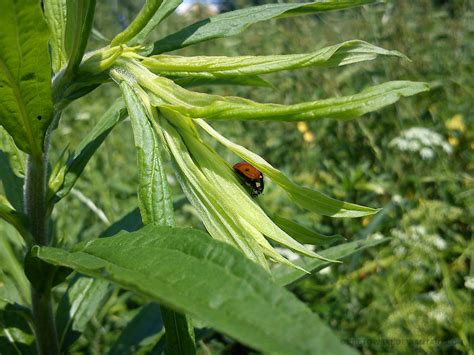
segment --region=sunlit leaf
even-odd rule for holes
[[[158,16],[154,17],[160,6],[163,0],[146,0],[145,4],[136,17],[129,25],[126,29],[117,35],[111,42],[111,46],[116,46],[120,44],[125,44],[141,33],[145,37],[150,30],[154,27],[151,21],[160,20]],[[163,15],[166,15],[166,11],[164,11]]]
[[[293,201],[302,207],[319,214],[335,217],[359,217],[376,213],[379,210],[334,199],[318,191],[297,185],[277,169],[272,166],[258,155],[235,143],[222,136],[203,120],[195,120],[204,130],[244,160],[254,165],[266,176],[285,190]]]
[[[341,244],[321,251],[321,254],[329,258],[340,260],[360,251],[377,245],[388,241],[391,238],[383,238],[385,239],[373,240],[360,240]],[[283,286],[288,285],[308,276],[308,274],[304,273],[299,270],[281,265],[272,269],[272,273],[275,279],[276,283]],[[294,262],[296,264],[310,271],[315,272],[331,264],[321,260],[319,260],[304,257]]]
[[[141,63],[153,72],[157,74],[169,77],[178,76],[184,76],[192,78],[203,78],[211,79],[236,78],[247,75],[261,75],[286,70],[291,70],[310,67],[332,67],[346,65],[363,61],[374,60],[378,55],[388,56],[405,57],[397,51],[391,51],[375,46],[363,41],[354,40],[324,48],[313,53],[263,56],[237,56],[233,57],[217,56],[209,56],[187,57],[181,56],[159,55],[143,59]]]
[[[48,262],[73,268],[86,275],[107,279],[148,298],[187,313],[246,344],[264,352],[310,354],[317,350],[325,354],[342,354],[355,353],[352,349],[342,344],[327,326],[291,293],[275,285],[264,270],[229,245],[214,240],[197,230],[162,227],[149,225],[134,233],[122,233],[113,237],[97,239],[77,247],[74,252],[50,247],[34,247],[34,254]]]
[[[2,31],[0,38],[0,123],[13,138],[17,146],[26,153],[39,157],[43,150],[43,142],[46,131],[52,119],[51,76],[48,48],[49,30],[43,18],[40,3],[34,0],[15,1],[11,0],[1,0],[0,20]]]
[[[89,322],[94,316],[105,301],[110,291],[110,287],[109,283],[103,280],[90,278],[81,276],[77,276],[72,282],[59,303],[56,315],[56,321],[61,349],[66,350],[75,341],[77,340],[85,329]]]
[[[362,5],[374,2],[374,0],[356,0],[350,1],[328,0],[306,3],[270,4],[259,6],[246,8],[221,14],[202,20],[187,27],[158,41],[154,45],[153,54],[157,54],[170,51],[213,39],[227,37],[239,34],[253,24],[275,18],[295,16],[334,10],[338,10]]]
[[[44,2],[44,13],[46,21],[48,24],[51,34],[50,38],[51,54],[53,72],[56,73],[67,63],[68,56],[64,45],[65,43],[67,16],[67,0],[50,0]]]

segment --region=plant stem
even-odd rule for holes
[[[46,199],[47,195],[47,152],[40,157],[28,156],[28,160],[25,183],[24,193],[25,211],[28,216],[32,235],[34,243],[38,245],[48,245],[48,220],[47,203]],[[51,285],[44,285],[39,291],[31,284],[32,312],[38,353],[42,355],[54,355],[59,354],[59,345],[52,308],[51,289]]]

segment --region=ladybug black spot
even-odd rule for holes
[[[38,115],[37,118],[38,120],[42,120],[42,116],[40,115]]]

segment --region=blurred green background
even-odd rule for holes
[[[391,80],[428,81],[432,87],[431,92],[405,99],[390,107],[349,122],[326,120],[307,123],[218,122],[212,125],[224,135],[259,154],[299,183],[318,189],[338,198],[384,210],[372,218],[354,219],[333,219],[310,214],[295,207],[278,187],[268,182],[261,200],[267,209],[326,234],[341,234],[348,239],[392,237],[390,242],[347,259],[344,264],[325,269],[292,287],[293,291],[327,322],[342,338],[365,353],[473,353],[474,339],[474,244],[472,240],[473,203],[474,97],[474,7],[469,1],[399,0],[351,10],[257,24],[239,36],[209,42],[177,51],[181,55],[244,55],[304,53],[351,39],[359,39],[406,54],[411,60],[384,59],[327,70],[309,69],[267,76],[275,89],[219,86],[195,88],[201,91],[240,96],[263,102],[294,103],[358,92],[365,87]],[[54,214],[56,232],[65,246],[98,236],[109,224],[136,207],[136,159],[130,122],[126,121],[116,127],[86,168],[73,193],[58,204]],[[75,352],[101,354],[107,351],[126,323],[145,301],[127,292],[116,289],[75,346]],[[120,93],[109,83],[68,107],[53,139],[52,162],[68,144],[72,150]],[[109,39],[131,21],[143,1],[98,1],[95,29]],[[180,16],[174,13],[157,31],[156,39],[207,15],[204,7]],[[201,354],[230,352],[239,348],[230,339],[210,335],[199,343]],[[178,225],[202,227],[192,207],[185,202],[176,212]],[[211,142],[231,164],[238,161],[234,155]],[[181,192],[169,168],[174,197],[180,198]],[[97,35],[90,42],[91,49],[103,46]],[[239,0],[234,4],[238,8],[252,5],[251,0]],[[0,231],[10,235],[14,232],[0,221]],[[13,252],[20,252],[14,238],[10,236]]]

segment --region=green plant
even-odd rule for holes
[[[148,45],[144,40],[179,5],[180,1],[148,1],[132,23],[101,49],[85,53],[94,15],[95,1],[43,1],[43,11],[38,1],[1,0],[3,11],[0,18],[6,29],[0,39],[0,94],[2,98],[0,121],[3,128],[5,168],[10,177],[5,197],[1,197],[0,216],[17,229],[25,251],[24,271],[31,285],[31,296],[24,292],[27,284],[20,272],[16,276],[16,291],[3,296],[1,316],[4,337],[12,348],[19,352],[31,343],[27,326],[33,325],[38,351],[43,354],[55,354],[66,350],[77,339],[87,322],[109,293],[104,279],[159,303],[166,336],[156,343],[170,353],[195,353],[195,337],[191,318],[263,351],[289,353],[310,353],[316,350],[329,353],[352,353],[352,349],[341,343],[323,323],[282,286],[301,278],[312,271],[381,241],[357,241],[325,249],[318,254],[303,246],[299,240],[319,246],[336,239],[303,228],[294,222],[269,213],[240,184],[230,165],[200,136],[205,133],[260,170],[287,193],[292,201],[301,208],[331,217],[359,217],[374,214],[379,210],[333,199],[318,191],[299,186],[256,154],[229,140],[211,127],[207,121],[250,120],[295,121],[329,118],[348,120],[391,104],[403,97],[426,91],[429,87],[421,82],[395,81],[370,87],[356,94],[291,105],[264,104],[237,97],[203,94],[184,88],[196,85],[225,84],[229,85],[270,86],[261,75],[308,67],[336,67],[386,56],[405,58],[399,52],[386,50],[356,39],[306,54],[233,57],[185,57],[162,55],[167,52],[210,40],[235,35],[254,23],[272,19],[342,9],[367,4],[372,0],[338,1],[268,5],[222,14],[196,23]],[[138,203],[144,228],[74,245],[70,251],[60,245],[61,239],[50,226],[51,215],[56,204],[71,192],[86,165],[110,132],[128,115],[131,121],[137,154],[139,180]],[[49,168],[50,141],[65,109],[74,101],[110,81],[116,83],[122,94],[71,154],[66,146],[53,167]],[[195,207],[209,234],[175,226],[174,210],[163,161],[168,156],[186,197]],[[279,254],[267,238],[307,257],[294,263]],[[65,283],[69,285],[53,315],[52,288]],[[5,260],[15,265],[15,254],[5,251]],[[133,321],[124,329],[123,338],[133,333]],[[80,276],[68,277],[71,269],[89,277]],[[124,221],[118,221],[112,228],[120,230]],[[23,199],[20,186],[24,176]]]

